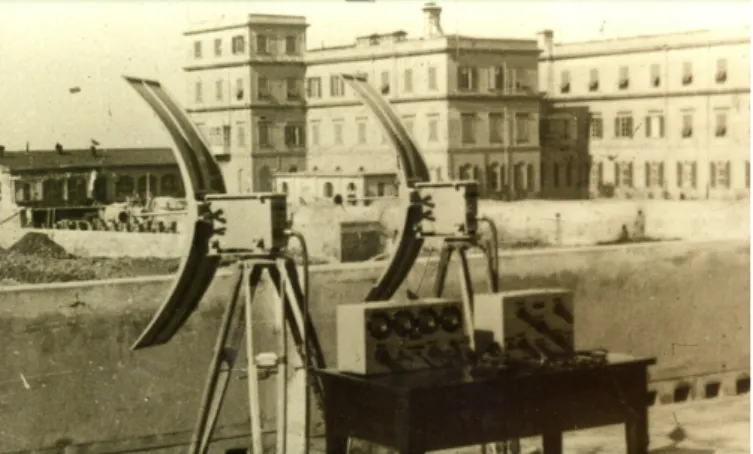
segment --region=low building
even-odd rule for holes
[[[108,204],[137,196],[143,200],[150,196],[164,196],[183,197],[185,193],[181,176],[171,148],[139,148],[135,149],[113,149],[103,150],[81,149],[57,151],[53,150],[7,151],[0,152],[0,167],[6,167],[13,177],[15,202],[20,206],[79,206],[89,204],[93,201]]]
[[[603,179],[603,162],[592,167],[590,152],[590,130],[591,116],[588,107],[557,107],[545,101],[541,106],[542,117],[540,128],[541,154],[540,177],[541,197],[545,199],[583,199],[611,195],[600,183]]]
[[[368,201],[383,197],[393,197],[397,195],[397,174],[393,172],[342,172],[338,170],[334,172],[324,172],[314,170],[305,172],[276,173],[275,178],[275,191],[289,194],[289,199],[293,204],[313,202],[319,200],[333,200],[339,195],[343,201],[349,201],[353,204],[363,201]]]

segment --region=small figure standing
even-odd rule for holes
[[[634,227],[634,239],[641,240],[645,238],[645,216],[642,210],[639,210],[636,219]]]

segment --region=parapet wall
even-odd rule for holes
[[[68,452],[182,452],[193,427],[199,399],[224,300],[229,296],[234,275],[225,273],[216,280],[196,314],[169,345],[133,353],[128,349],[155,311],[171,285],[169,277],[40,286],[17,286],[0,291],[0,452],[62,452],[62,446],[70,445]],[[565,286],[576,290],[576,341],[579,348],[601,347],[631,354],[656,356],[659,362],[652,372],[653,379],[749,369],[749,336],[750,254],[748,241],[696,243],[680,242],[582,249],[529,251],[502,255],[501,283],[505,289],[539,286]],[[334,364],[335,340],[334,314],[337,304],[360,301],[382,270],[381,264],[316,267],[312,274],[311,307],[328,363]],[[247,433],[246,381],[232,380],[221,420],[221,437]],[[418,263],[406,286],[424,295],[430,290],[434,264]],[[255,315],[257,345],[269,346],[269,306],[260,298]],[[477,258],[471,260],[476,291],[484,291],[482,263]],[[446,295],[459,295],[456,273],[451,270]],[[264,409],[270,412],[272,395],[262,388]]]

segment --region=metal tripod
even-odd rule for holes
[[[202,398],[198,419],[191,442],[189,454],[203,454],[207,452],[232,372],[238,356],[240,340],[245,330],[248,379],[249,412],[251,425],[252,448],[254,453],[263,453],[261,413],[259,394],[259,380],[277,374],[276,444],[278,453],[307,453],[309,441],[309,386],[313,386],[315,395],[321,408],[321,385],[313,374],[309,382],[309,370],[324,366],[323,356],[303,299],[304,294],[299,284],[295,262],[289,257],[271,257],[262,259],[255,258],[240,260],[240,275],[224,313],[214,349]],[[253,335],[253,302],[265,271],[274,285],[277,297],[274,306],[273,326],[276,342],[276,353],[255,355]],[[296,345],[297,354],[288,355],[288,335]],[[302,411],[290,411],[289,405],[303,403]],[[236,308],[241,297],[243,302],[242,308]]]
[[[441,249],[433,290],[433,296],[438,298],[442,296],[446,282],[449,266],[453,255],[457,253],[460,263],[459,273],[463,306],[464,317],[468,324],[468,334],[471,350],[475,350],[475,344],[473,322],[473,313],[474,307],[471,275],[467,255],[469,249],[479,247],[476,240],[469,238],[446,238]],[[496,259],[496,252],[488,249],[483,250],[485,254],[487,284],[490,292],[499,292],[499,265]],[[502,441],[481,446],[481,454],[520,454],[520,443],[518,439]]]

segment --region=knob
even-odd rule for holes
[[[387,314],[380,312],[378,312],[371,315],[367,325],[367,330],[372,337],[378,340],[383,340],[389,337],[392,329],[390,320]]]
[[[417,322],[415,316],[409,311],[405,310],[401,310],[396,313],[393,319],[394,330],[397,335],[401,337],[406,337],[412,334],[415,330],[417,326]]]
[[[462,326],[462,314],[459,308],[455,307],[447,307],[442,310],[440,323],[443,330],[450,333],[455,332]]]
[[[432,334],[437,331],[439,325],[438,318],[436,312],[432,309],[424,309],[419,312],[418,319],[418,328],[424,335],[428,335]]]

